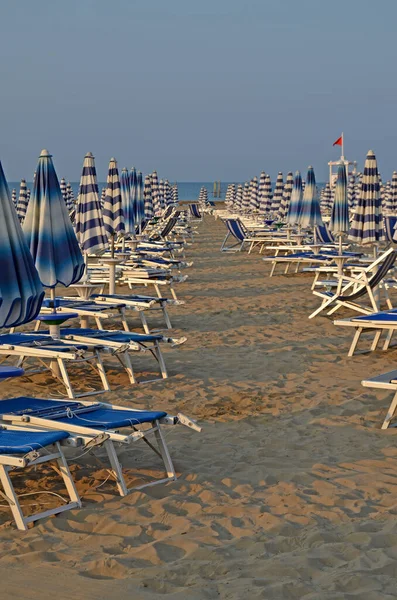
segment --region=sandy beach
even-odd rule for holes
[[[184,346],[164,350],[170,379],[132,387],[116,362],[108,375],[113,392],[97,398],[136,408],[163,408],[170,413],[183,412],[198,420],[204,429],[200,434],[178,426],[166,436],[179,477],[176,483],[149,488],[120,499],[111,481],[97,488],[108,477],[99,451],[96,457],[86,456],[71,465],[84,508],[41,521],[25,533],[16,530],[4,501],[0,503],[0,570],[2,598],[23,600],[72,599],[235,599],[376,600],[396,597],[397,551],[397,462],[396,431],[380,431],[380,425],[390,401],[390,395],[365,390],[360,384],[362,378],[395,368],[395,351],[368,353],[346,358],[352,332],[334,326],[329,317],[306,318],[319,302],[310,292],[311,275],[268,277],[269,267],[254,253],[223,254],[218,251],[225,233],[223,224],[207,215],[186,258],[194,261],[187,282],[177,288],[186,305],[170,309],[175,334],[188,336]],[[60,387],[47,376],[38,375],[1,384],[1,398],[23,395],[58,396]],[[138,466],[145,475],[160,475],[156,457],[137,444],[121,458],[132,482]],[[16,490],[28,493],[44,483],[44,489],[63,492],[53,471],[46,469],[44,479],[20,474],[15,479]],[[22,498],[22,504],[55,502],[49,495]],[[149,372],[153,361],[137,356],[135,369]]]

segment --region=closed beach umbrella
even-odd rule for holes
[[[122,209],[123,209],[125,228],[125,233],[128,235],[135,236],[135,218],[134,211],[131,200],[131,195],[130,176],[127,169],[123,167],[121,174],[120,184],[121,188]]]
[[[337,178],[335,188],[335,195],[329,227],[330,231],[339,237],[339,255],[342,255],[342,234],[346,233],[350,230],[349,213],[349,208],[347,192],[347,184],[346,169],[344,164],[339,164],[337,172]],[[339,276],[342,274],[342,263],[338,267]]]
[[[157,173],[158,172],[154,171],[153,172],[151,176],[152,192],[153,207],[155,215],[160,215],[162,211],[163,207],[161,203],[161,201],[159,189],[159,183]]]
[[[17,204],[17,214],[20,222],[23,223],[26,214],[28,203],[27,191],[26,180],[22,178],[20,185],[19,197]]]
[[[17,207],[17,199],[16,190],[14,187],[12,190],[12,201],[14,205],[14,207]]]
[[[260,201],[260,212],[263,214],[269,212],[271,208],[272,198],[271,180],[269,175],[266,174],[262,190]]]
[[[350,240],[359,244],[375,244],[384,239],[383,223],[380,199],[380,190],[376,158],[373,152],[369,151],[366,158],[360,193],[349,233]]]
[[[174,204],[173,193],[172,187],[169,181],[167,179],[166,181],[166,202],[167,206]]]
[[[283,191],[279,211],[277,215],[277,219],[284,219],[288,211],[291,196],[293,187],[293,173],[288,171]]]
[[[142,177],[142,173],[139,171],[137,171],[136,176],[136,185],[135,208],[135,218],[140,230],[141,225],[145,218],[144,203],[143,192]]]
[[[242,206],[243,196],[243,188],[242,184],[238,184],[236,194],[236,196],[234,208],[237,210],[241,210]]]
[[[173,202],[177,204],[179,201],[179,195],[178,186],[176,182],[173,186]]]
[[[144,196],[144,209],[145,219],[148,220],[152,219],[154,216],[153,202],[152,193],[152,180],[150,174],[145,177],[143,194]]]
[[[104,252],[108,247],[108,243],[103,221],[102,212],[99,199],[97,179],[94,158],[91,152],[85,155],[82,173],[80,181],[79,195],[76,208],[75,225],[77,238],[83,253],[87,256],[89,254],[99,254]]]
[[[124,217],[121,199],[120,182],[116,159],[111,158],[109,164],[106,189],[103,208],[103,216],[104,228],[107,236],[111,243],[111,248],[112,258],[114,255],[114,240],[119,236],[124,235],[125,232]]]
[[[332,206],[331,191],[329,182],[327,182],[324,188],[322,200],[321,208],[323,212],[328,213],[330,210]]]
[[[389,196],[388,201],[389,210],[391,214],[397,215],[397,172],[393,171]]]
[[[249,182],[245,182],[243,192],[243,199],[242,208],[245,212],[249,209],[250,199],[250,186]]]
[[[40,155],[31,197],[23,225],[23,232],[41,281],[44,287],[51,288],[53,296],[57,285],[69,286],[79,281],[84,273],[84,262],[74,230],[72,226],[51,157],[47,150],[43,150]]]
[[[279,211],[282,196],[283,194],[284,183],[283,182],[283,176],[282,172],[279,172],[277,176],[275,187],[273,194],[271,205],[271,212],[275,213]]]
[[[68,198],[66,181],[63,177],[60,182],[60,189],[65,202],[67,205]]]
[[[0,277],[0,327],[5,328],[21,325],[34,319],[39,313],[44,295],[43,288],[15,210],[1,164],[0,162],[0,258],[1,262]]]
[[[353,211],[355,206],[356,201],[355,194],[355,175],[351,174],[349,178],[348,185],[347,194],[349,210]]]
[[[302,201],[303,197],[302,190],[302,181],[300,172],[296,171],[294,179],[293,187],[291,197],[287,214],[286,218],[286,222],[290,225],[294,225],[298,223],[299,217],[301,210]]]
[[[107,188],[106,187],[102,187],[101,192],[100,203],[103,211],[104,204],[106,193]]]
[[[305,189],[303,194],[301,206],[298,218],[298,223],[302,228],[313,227],[323,224],[321,216],[320,206],[317,192],[315,176],[313,167],[309,166],[306,180]]]
[[[256,177],[255,177],[251,180],[250,185],[250,192],[249,209],[252,211],[257,211],[259,207],[258,200],[258,181]]]
[[[258,191],[258,195],[259,209],[262,214],[264,211],[264,204],[263,200],[265,191],[266,173],[262,171],[259,178]]]
[[[72,210],[74,207],[75,202],[74,193],[70,182],[67,183],[68,204],[68,206],[69,210]]]

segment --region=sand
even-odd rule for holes
[[[224,230],[222,223],[208,216],[187,256],[194,261],[188,280],[178,288],[187,305],[171,309],[176,335],[187,335],[186,345],[165,351],[171,379],[130,388],[126,374],[115,365],[108,376],[114,391],[100,398],[135,407],[161,407],[172,413],[180,410],[199,420],[204,429],[200,435],[180,426],[168,431],[167,438],[180,479],[174,483],[153,487],[121,499],[110,482],[95,490],[106,477],[105,465],[90,457],[72,466],[84,507],[40,522],[26,533],[16,531],[7,508],[0,508],[0,573],[2,598],[23,599],[179,599],[344,599],[377,600],[397,597],[397,451],[395,430],[379,430],[391,395],[362,388],[359,380],[394,368],[394,350],[347,357],[352,332],[334,327],[329,318],[306,319],[319,302],[310,292],[310,275],[266,277],[270,268],[257,255],[219,253]],[[43,396],[54,394],[60,389],[46,376],[36,376],[1,385],[1,397],[24,394]],[[145,474],[160,474],[157,459],[143,449],[123,456],[122,462],[133,478],[133,467],[141,464]],[[18,491],[37,489],[37,472],[15,477]],[[47,489],[62,491],[53,472],[45,470],[41,484]],[[22,498],[25,504],[53,502],[48,496]],[[150,370],[152,362],[138,359],[135,366]]]

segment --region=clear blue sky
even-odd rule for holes
[[[104,180],[109,158],[114,155],[121,166],[134,166],[145,172],[154,169],[173,180],[244,180],[264,169],[274,177],[278,170],[304,170],[312,163],[319,181],[326,177],[326,161],[339,155],[331,144],[344,130],[347,156],[363,162],[367,149],[375,150],[384,180],[397,168],[396,133],[397,81],[395,72],[397,0],[245,0],[16,0],[1,3],[0,44],[1,55],[0,156],[9,181],[24,177],[30,180],[42,147],[52,151],[58,174],[72,180],[79,179],[84,154],[91,150],[96,157],[99,179]]]

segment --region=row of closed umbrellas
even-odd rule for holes
[[[85,267],[83,255],[101,253],[107,249],[114,238],[127,233],[135,233],[136,224],[150,217],[145,210],[151,200],[151,215],[155,213],[153,198],[157,198],[159,192],[156,187],[157,174],[147,177],[141,194],[137,193],[134,204],[129,196],[129,202],[134,208],[134,215],[127,214],[127,223],[123,211],[122,193],[116,160],[110,159],[106,190],[102,209],[99,197],[94,158],[90,152],[85,156],[80,184],[78,201],[75,207],[74,227],[57,177],[51,156],[47,150],[43,150],[40,155],[35,175],[31,196],[21,226],[0,162],[0,258],[2,262],[0,273],[0,327],[18,326],[33,319],[38,315],[44,294],[43,286],[53,290],[59,285],[67,287],[76,283],[82,278]]]
[[[296,226],[303,229],[323,224],[314,171],[312,167],[309,166],[304,186],[299,170],[294,176],[289,172],[284,185],[282,173],[278,174],[273,196],[271,190],[270,177],[262,173],[258,184],[256,177],[244,186],[232,184],[227,190],[226,201],[230,202],[235,210],[248,211],[256,211],[263,215],[269,214],[275,219],[281,219],[289,226]],[[384,232],[382,214],[381,187],[375,154],[370,150],[367,155],[359,187],[355,193],[354,212],[349,214],[349,192],[345,165],[341,163],[338,167],[329,228],[336,235],[347,233],[350,240],[359,244],[375,244],[384,239]],[[397,212],[397,173],[393,173],[389,202],[385,210]]]

